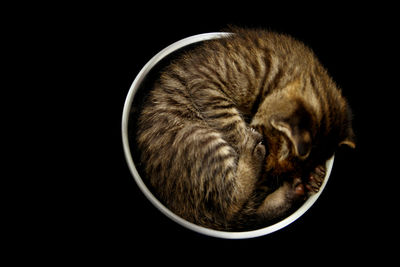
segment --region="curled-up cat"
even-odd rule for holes
[[[325,175],[324,162],[333,155],[336,148],[342,144],[355,147],[354,136],[351,123],[352,116],[348,103],[311,50],[300,42],[286,35],[266,31],[234,28],[232,34],[224,38],[207,41],[178,57],[166,68],[150,90],[149,95],[140,113],[136,138],[146,178],[158,198],[172,211],[190,222],[213,229],[237,231],[255,229],[272,223],[291,213],[312,194],[318,191]]]

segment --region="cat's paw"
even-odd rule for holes
[[[246,157],[248,162],[249,163],[256,169],[262,170],[261,169],[262,165],[263,165],[266,153],[266,149],[262,141],[263,141],[263,136],[254,129],[249,127],[246,131],[246,135],[244,141],[242,145],[242,155]]]
[[[248,131],[249,140],[248,140],[246,145],[248,150],[252,151],[252,154],[255,159],[261,161],[265,158],[266,153],[266,149],[264,144],[263,143],[263,136],[259,133],[253,128],[249,128]]]
[[[284,181],[283,185],[280,190],[284,190],[286,202],[290,204],[291,205],[296,205],[302,203],[307,197],[306,193],[306,189],[301,178],[293,178],[293,180],[289,181]]]
[[[293,180],[292,187],[293,193],[295,198],[301,198],[305,196],[305,193],[306,191],[301,179],[299,178],[294,178]]]
[[[308,178],[307,182],[305,186],[308,191],[308,195],[312,195],[318,192],[319,192],[321,186],[324,180],[324,179],[326,172],[326,168],[324,167],[325,166],[319,165],[311,172]]]

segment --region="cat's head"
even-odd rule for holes
[[[304,170],[304,166],[315,167],[314,165],[323,163],[333,155],[338,147],[342,145],[346,145],[355,148],[355,138],[352,127],[352,114],[349,106],[346,100],[342,97],[338,91],[335,95],[329,95],[323,99],[314,99],[309,96],[303,95],[277,95],[270,98],[266,99],[253,119],[252,126],[265,136],[265,141],[268,147],[269,153],[266,159],[266,167],[267,171],[273,171],[277,173],[296,172],[300,170]]]

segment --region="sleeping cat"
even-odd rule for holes
[[[351,111],[340,91],[310,49],[289,36],[266,31],[234,28],[228,37],[207,41],[180,56],[164,69],[160,77],[151,90],[139,116],[136,140],[140,152],[145,174],[155,194],[171,211],[189,221],[202,226],[219,230],[239,231],[255,229],[268,225],[290,214],[308,197],[319,190],[325,174],[324,163],[341,143],[355,148],[354,136],[351,124]]]

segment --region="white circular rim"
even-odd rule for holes
[[[189,229],[202,234],[215,237],[229,239],[240,239],[257,237],[269,234],[281,229],[292,223],[306,212],[315,202],[325,188],[331,172],[334,160],[334,155],[326,163],[326,175],[323,183],[318,193],[312,196],[297,210],[292,214],[279,222],[264,228],[256,230],[241,232],[236,232],[220,231],[207,228],[194,224],[178,216],[163,205],[149,190],[141,178],[134,164],[129,144],[128,131],[128,121],[131,108],[134,97],[141,83],[152,68],[161,60],[173,52],[185,46],[206,40],[222,38],[230,35],[232,33],[222,32],[212,32],[188,37],[174,43],[162,50],[151,59],[141,70],[133,82],[130,88],[125,101],[122,118],[122,137],[124,153],[127,163],[135,181],[140,189],[152,204],[168,217],[179,224]]]

